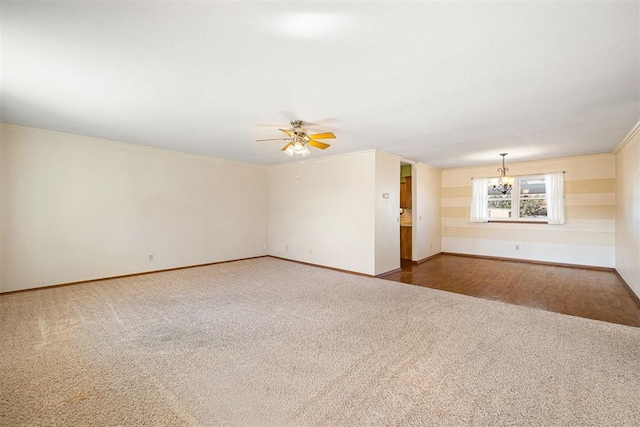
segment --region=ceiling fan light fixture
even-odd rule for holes
[[[272,138],[256,140],[257,141],[285,140],[288,143],[280,150],[291,157],[307,157],[310,153],[309,146],[323,150],[331,146],[329,144],[316,140],[319,139],[332,139],[337,137],[331,132],[325,132],[308,135],[307,130],[302,127],[305,123],[303,120],[293,120],[289,123],[293,126],[289,129],[278,129],[287,135],[287,137],[281,138]]]
[[[285,151],[284,150],[285,154],[286,154],[292,157],[294,154],[294,148],[292,144],[291,143]]]
[[[304,157],[310,154],[310,151],[306,145],[302,144],[298,145],[294,147],[294,153],[297,155]]]
[[[284,151],[288,156],[293,157],[294,155],[298,156],[305,157],[310,154],[310,151],[306,145],[297,139],[296,141],[290,143],[286,150]]]

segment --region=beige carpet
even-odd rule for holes
[[[355,276],[270,258],[262,258],[211,266],[0,296],[0,425],[30,425],[472,425],[640,425],[640,329],[557,314],[392,282]]]

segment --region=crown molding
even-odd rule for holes
[[[616,154],[622,150],[640,131],[640,119],[631,130],[619,144],[613,149],[612,154]]]

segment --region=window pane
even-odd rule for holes
[[[511,218],[511,211],[512,205],[511,194],[504,195],[498,192],[498,195],[490,194],[488,198],[488,202],[489,218]]]
[[[536,195],[546,195],[545,184],[545,179],[535,178],[533,179],[520,179],[519,182],[520,192],[520,196],[525,198]]]
[[[490,199],[492,195],[493,196],[505,196],[504,194],[499,191],[494,189],[492,185],[497,184],[497,179],[491,181],[488,186],[488,194]]]
[[[542,198],[532,198],[528,199],[521,199],[520,202],[520,213],[519,211],[520,218],[536,219],[545,218],[547,217],[547,210],[546,199]]]
[[[519,186],[520,190],[519,199],[519,217],[522,219],[543,219],[547,217],[546,192],[544,178],[537,177],[539,178],[521,179],[519,181]]]

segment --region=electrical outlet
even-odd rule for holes
[[[313,254],[313,250],[311,248],[310,250],[310,254]]]
[[[285,250],[288,251],[289,250],[289,246],[287,244]]]
[[[520,250],[520,246],[519,245],[515,245],[515,249],[518,250]]]
[[[267,244],[263,244],[263,249],[267,249]]]
[[[149,254],[148,257],[148,261],[154,261],[154,254]]]

